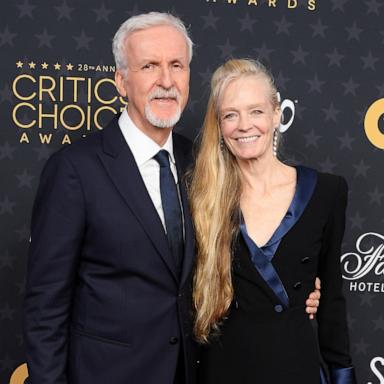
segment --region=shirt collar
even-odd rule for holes
[[[162,149],[167,150],[170,156],[170,159],[174,165],[175,161],[173,150],[173,143],[172,134],[169,134],[167,140],[163,146],[160,146],[148,136],[139,129],[133,122],[129,116],[125,108],[120,116],[118,122],[123,135],[134,157],[136,162],[139,167],[152,158]]]

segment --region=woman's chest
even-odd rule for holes
[[[289,213],[289,209],[294,195],[294,188],[285,188],[281,191],[266,195],[261,195],[249,194],[241,198],[241,209],[248,234],[255,243],[259,246],[265,245],[273,235]]]
[[[275,305],[279,300],[275,300],[281,291],[285,290],[291,305],[303,305],[308,294],[313,290],[315,277],[318,276],[319,266],[324,255],[325,245],[327,240],[325,228],[327,223],[327,214],[321,207],[311,203],[303,213],[299,220],[291,226],[283,236],[277,240],[277,247],[273,254],[268,254],[268,249],[260,248],[253,252],[248,248],[241,232],[239,235],[234,250],[233,271],[236,291],[255,291],[254,297],[260,305],[260,296],[265,298],[266,303],[273,301]]]

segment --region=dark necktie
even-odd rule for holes
[[[162,206],[164,214],[168,242],[177,267],[180,269],[183,257],[183,231],[182,218],[177,187],[172,173],[170,167],[168,151],[164,150],[160,150],[153,158],[160,164],[160,187]]]

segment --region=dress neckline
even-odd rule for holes
[[[296,186],[294,195],[288,208],[280,223],[273,233],[270,238],[263,246],[259,246],[252,240],[248,234],[242,213],[240,216],[240,228],[244,235],[246,235],[252,243],[266,255],[269,260],[272,259],[282,238],[295,224],[300,218],[311,198],[317,181],[317,172],[313,169],[299,165],[295,166],[296,172]]]
[[[310,168],[297,166],[297,184],[294,196],[287,213],[274,233],[269,241],[260,249],[248,235],[244,221],[241,215],[240,232],[244,240],[249,251],[250,257],[253,264],[263,279],[271,289],[280,301],[285,307],[289,307],[289,298],[284,286],[272,262],[273,257],[276,253],[281,241],[285,235],[296,223],[300,218],[312,197],[317,181],[317,172]]]

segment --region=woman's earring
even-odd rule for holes
[[[224,140],[222,136],[220,136],[220,149],[222,153],[224,151],[225,143],[224,145]]]
[[[277,156],[277,149],[278,133],[278,128],[275,128],[273,134],[273,154],[276,158]]]

